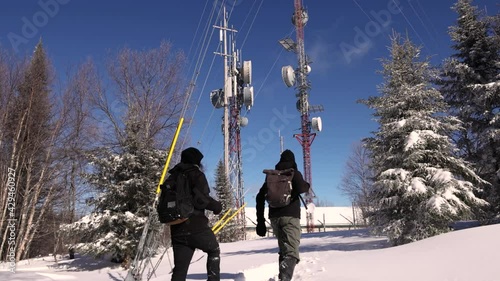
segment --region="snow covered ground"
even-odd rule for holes
[[[500,224],[456,231],[398,247],[388,247],[385,237],[373,237],[365,230],[340,231],[303,234],[301,246],[301,262],[297,265],[293,281],[500,281],[500,275],[495,265],[500,259]],[[42,258],[19,262],[15,273],[10,273],[6,264],[2,264],[0,270],[0,280],[18,281],[23,280],[89,280],[93,281],[116,280],[124,280],[126,272],[118,266],[110,263],[77,256],[76,260],[64,260],[55,265],[53,258]],[[221,268],[221,280],[269,281],[277,275],[277,241],[273,238],[261,238],[253,240],[221,244],[222,257]],[[205,263],[206,257],[202,251],[197,251],[194,256],[187,280],[206,280]],[[170,281],[170,265],[169,258],[165,257],[152,281]]]

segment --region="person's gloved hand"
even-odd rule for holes
[[[218,201],[214,199],[211,199],[209,205],[208,203],[207,209],[211,210],[216,215],[221,213],[222,211],[222,204]]]
[[[266,235],[267,229],[266,225],[264,220],[258,220],[258,222],[256,228],[256,232],[258,236],[264,237]]]

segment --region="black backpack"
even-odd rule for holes
[[[267,187],[266,201],[269,203],[269,207],[276,208],[283,207],[290,204],[292,200],[292,181],[294,174],[294,169],[278,170],[266,169],[262,171],[267,175],[265,180]]]
[[[157,208],[158,216],[160,223],[171,225],[179,224],[185,221],[194,213],[194,209],[192,192],[188,177],[184,171],[177,174],[177,176],[170,176],[161,186],[161,191]]]

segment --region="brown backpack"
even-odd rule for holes
[[[294,169],[278,170],[266,169],[262,171],[267,175],[265,180],[267,187],[266,201],[269,203],[269,207],[276,208],[283,207],[289,204],[292,200],[292,181],[294,174]]]

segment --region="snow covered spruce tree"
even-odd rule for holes
[[[109,73],[116,87],[111,93],[119,103],[109,103],[109,97],[102,91],[97,91],[92,98],[93,104],[105,118],[102,122],[104,126],[102,132],[103,138],[96,144],[97,148],[90,153],[89,160],[93,166],[85,177],[94,190],[94,196],[86,202],[93,208],[92,212],[78,221],[61,228],[68,234],[76,239],[75,244],[77,252],[90,254],[94,256],[109,256],[113,261],[118,262],[127,267],[135,255],[144,226],[154,199],[157,186],[167,157],[165,147],[171,140],[179,119],[184,99],[180,89],[183,57],[172,53],[170,44],[162,43],[159,48],[141,51],[126,49],[121,50],[116,57],[110,60]],[[161,227],[158,223],[150,227]]]
[[[217,220],[221,220],[226,211],[234,208],[235,198],[230,185],[227,175],[226,176],[224,165],[222,161],[219,161],[217,165],[215,179],[215,189],[217,196],[221,203],[223,208],[223,212],[217,216],[216,215]],[[221,230],[218,234],[218,238],[220,242],[232,242],[240,240],[239,236],[241,233],[240,228],[235,220],[230,220]]]
[[[456,25],[451,27],[449,33],[454,44],[452,47],[456,53],[444,61],[441,77],[438,82],[441,86],[441,92],[451,108],[450,112],[463,123],[464,129],[456,132],[455,138],[462,157],[473,164],[477,174],[492,185],[485,188],[486,192],[480,196],[490,201],[493,213],[500,214],[500,39],[500,35],[494,31],[498,29],[498,16],[489,18],[481,14],[477,7],[472,6],[472,0],[459,0],[453,7],[458,16]]]
[[[390,59],[382,59],[384,81],[379,88],[381,95],[360,101],[375,110],[374,115],[379,123],[379,128],[372,137],[365,139],[368,148],[372,153],[372,162],[375,178],[372,197],[378,205],[369,218],[369,222],[378,231],[386,235],[394,245],[404,244],[448,231],[450,223],[455,220],[471,217],[475,208],[485,204],[483,200],[476,198],[473,191],[484,183],[463,160],[454,156],[455,149],[448,134],[459,128],[459,123],[454,117],[447,117],[442,114],[446,109],[446,105],[440,93],[430,85],[430,81],[436,76],[430,67],[428,60],[420,61],[420,48],[412,44],[408,38],[403,40],[399,34],[394,34],[391,39]]]
[[[106,151],[89,157],[94,169],[93,173],[84,175],[88,183],[95,187],[97,194],[88,200],[88,204],[94,207],[94,211],[68,227],[67,231],[71,234],[81,238],[80,242],[75,245],[76,251],[97,256],[110,255],[111,260],[118,263],[127,262],[134,257],[137,245],[142,233],[144,223],[149,213],[149,208],[152,204],[157,186],[166,157],[165,151],[139,146],[134,137],[133,129],[127,128],[128,136],[126,146],[120,153]]]

